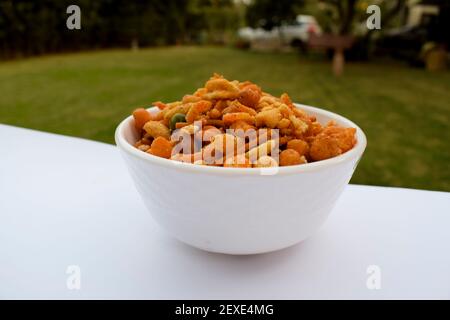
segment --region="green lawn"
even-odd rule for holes
[[[287,91],[295,101],[332,110],[352,119],[364,129],[368,138],[368,148],[352,180],[353,183],[450,191],[450,129],[449,125],[450,103],[450,73],[432,73],[392,63],[348,64],[343,78],[337,79],[332,76],[328,62],[300,58],[295,54],[258,53],[211,47],[204,48],[182,47],[142,50],[138,52],[124,51],[110,51],[52,56],[0,63],[0,122],[20,126],[113,143],[113,133],[118,122],[138,106],[145,106],[156,100],[173,101],[196,89],[214,72],[223,73],[227,78],[244,80],[249,79],[259,84],[267,91],[277,95]]]

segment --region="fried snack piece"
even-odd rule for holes
[[[300,156],[303,156],[307,154],[309,150],[309,146],[307,142],[303,140],[297,139],[293,139],[287,142],[287,147],[288,149],[292,149],[298,152]]]
[[[164,158],[168,159],[171,157],[172,147],[171,143],[165,138],[161,136],[158,136],[152,143],[150,149],[147,150],[147,152],[153,155]]]
[[[212,141],[214,137],[223,133],[221,130],[216,127],[211,125],[206,125],[208,126],[203,127],[203,129],[196,134],[196,139],[200,140],[206,143],[208,143]]]
[[[296,131],[297,129],[300,135],[308,130],[308,126],[306,122],[293,115],[291,115],[290,114],[289,119],[293,125],[293,126]]]
[[[174,115],[179,114],[185,114],[189,111],[192,106],[192,103],[189,103],[185,104],[175,104],[163,110],[161,113],[163,115],[163,119],[170,122],[170,121]]]
[[[138,149],[145,152],[150,149],[150,145],[145,144],[141,144],[138,146],[136,146]]]
[[[252,86],[247,86],[239,92],[238,101],[242,104],[249,107],[253,108],[257,108],[261,95],[260,91],[257,90],[251,87]]]
[[[241,90],[245,89],[249,89],[253,90],[257,92],[261,95],[262,95],[262,91],[260,87],[257,85],[249,81],[246,81],[239,83],[238,86]]]
[[[277,124],[281,121],[282,117],[282,116],[281,112],[277,109],[272,109],[268,110],[262,111],[257,114],[255,118],[256,120],[256,125],[257,127],[261,127],[265,126],[269,128],[276,128]]]
[[[215,119],[209,119],[207,120],[206,121],[206,125],[209,125],[222,128],[223,127],[225,126],[223,120]]]
[[[251,161],[249,162],[255,163],[260,157],[265,156],[272,153],[276,146],[277,142],[274,140],[269,140],[267,141],[262,143],[255,147],[251,149],[246,153],[246,157]]]
[[[186,115],[186,120],[189,124],[190,123],[194,122],[202,113],[206,113],[208,111],[212,108],[212,104],[210,101],[202,100],[201,101],[194,103],[190,108]]]
[[[135,128],[140,132],[142,131],[145,124],[146,123],[151,120],[152,120],[151,114],[146,110],[143,108],[137,108],[139,109],[135,109],[132,114],[134,119],[135,124]]]
[[[144,129],[151,137],[155,138],[159,137],[163,137],[168,140],[170,139],[170,131],[168,127],[161,122],[159,121],[151,121],[153,120],[149,121],[144,125]]]
[[[239,121],[234,122],[230,125],[230,129],[236,130],[241,130],[244,132],[248,130],[254,130],[255,128],[254,126],[242,120],[237,120]]]
[[[240,90],[236,84],[227,80],[220,76],[214,75],[211,79],[207,81],[205,85],[206,93],[202,95],[202,98],[208,100],[217,100],[234,99],[238,98]]]
[[[214,107],[213,109],[208,112],[208,114],[207,114],[210,119],[218,119],[222,117],[222,113],[218,109]]]
[[[311,159],[315,161],[328,159],[339,155],[343,152],[339,147],[338,139],[324,135],[316,137],[313,141],[310,150],[310,155]]]
[[[167,106],[167,105],[160,101],[155,101],[157,102],[153,102],[152,105],[157,107],[161,110],[164,110]]]
[[[211,144],[216,152],[220,152],[225,158],[228,158],[244,152],[245,143],[239,138],[230,134],[227,133],[223,134],[215,135],[212,139]]]
[[[312,160],[316,161],[328,159],[339,155],[351,149],[355,145],[356,141],[355,134],[357,129],[353,128],[345,128],[334,126],[329,126],[324,128],[322,132],[315,137],[311,144],[310,151],[310,156]]]
[[[287,93],[283,93],[280,98],[280,99],[282,102],[283,103],[291,108],[295,108],[295,107],[291,99]]]
[[[305,136],[315,136],[319,134],[323,129],[322,125],[319,122],[315,121],[310,124],[308,129],[305,134],[307,135]]]
[[[278,122],[277,127],[280,129],[286,129],[290,127],[291,125],[291,121],[288,119],[284,118],[282,119]]]
[[[255,165],[255,167],[278,167],[278,163],[275,159],[270,156],[261,156],[257,161]]]
[[[241,121],[245,122],[249,124],[254,124],[255,122],[255,117],[252,116],[245,112],[235,112],[237,113],[232,113],[224,114],[222,118],[224,123],[224,125],[230,125],[234,123],[234,122]]]
[[[353,147],[356,143],[355,132],[356,134],[356,129],[354,128],[344,128],[336,126],[327,126],[322,132],[323,135],[328,135],[328,136],[336,138],[338,141],[339,148],[341,148],[342,153],[343,153],[353,148]]]
[[[306,163],[306,160],[304,156],[300,156],[300,154],[296,151],[292,149],[286,149],[280,153],[280,166],[288,166],[301,164]]]
[[[200,97],[196,95],[185,95],[184,97],[183,95],[182,103],[184,104],[189,103],[193,103],[197,102],[201,100],[201,97]]]
[[[244,112],[254,116],[258,113],[253,109],[244,105],[237,100],[232,100],[228,105],[222,112],[224,114],[229,113]]]

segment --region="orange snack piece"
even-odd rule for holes
[[[212,106],[211,102],[203,100],[197,102],[191,107],[186,115],[186,120],[189,124],[195,121],[197,117],[204,113],[208,111],[212,108]]]
[[[306,155],[309,150],[309,146],[307,142],[303,140],[297,139],[293,139],[289,141],[288,140],[287,147],[288,149],[292,149],[298,152],[300,156]]]
[[[339,146],[339,142],[336,138],[325,135],[318,135],[313,141],[311,145],[310,151],[310,155],[311,159],[315,161],[322,160],[334,157],[341,154],[343,152]]]
[[[339,148],[341,149],[342,153],[352,149],[356,142],[355,136],[356,130],[355,128],[345,128],[334,126],[328,126],[330,127],[326,127],[321,134],[336,138],[338,141]]]
[[[172,147],[171,143],[165,138],[161,136],[158,136],[152,143],[150,148],[147,152],[153,155],[164,158],[168,159],[171,157]]]
[[[249,114],[245,112],[237,112],[233,113],[228,113],[223,115],[223,118],[222,118],[225,125],[230,125],[235,122],[239,121],[243,121],[249,124],[253,124],[255,120],[255,118]]]
[[[247,87],[242,90],[239,93],[238,101],[242,104],[249,107],[254,108],[256,108],[259,102],[261,95],[257,90],[251,88],[251,87]]]
[[[152,120],[151,114],[146,110],[143,108],[137,108],[139,109],[135,109],[132,114],[134,118],[136,128],[139,132],[142,131],[143,127],[145,124],[147,122],[151,120]]]
[[[296,150],[290,149],[285,149],[287,150],[282,151],[279,156],[279,160],[280,166],[288,166],[301,164],[306,162],[305,161]]]

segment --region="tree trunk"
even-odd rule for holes
[[[334,75],[338,77],[342,75],[344,70],[344,66],[345,62],[344,53],[342,49],[343,48],[336,48],[334,52],[333,59],[333,63],[332,61],[333,66],[332,67]]]

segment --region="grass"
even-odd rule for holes
[[[180,99],[185,93],[192,92],[198,87],[214,72],[219,72],[231,79],[250,80],[259,84],[267,91],[276,95],[286,91],[296,101],[335,111],[353,120],[363,128],[368,138],[368,148],[353,178],[352,183],[450,191],[449,117],[450,111],[450,73],[432,73],[396,64],[375,63],[347,64],[344,76],[338,79],[332,76],[330,66],[327,62],[301,58],[294,54],[256,53],[223,48],[172,47],[143,50],[136,52],[120,50],[51,56],[0,63],[0,122],[8,124],[113,143],[113,133],[118,122],[138,106],[146,106],[155,100],[170,101]]]

